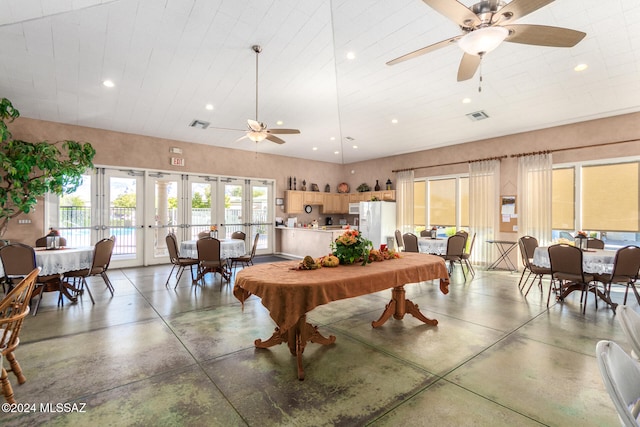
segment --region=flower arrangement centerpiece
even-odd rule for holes
[[[362,265],[366,265],[369,261],[369,252],[373,247],[371,241],[363,237],[357,230],[348,229],[332,243],[331,247],[333,255],[339,259],[340,264],[353,264],[357,262],[362,262]]]

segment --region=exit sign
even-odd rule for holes
[[[181,158],[171,157],[170,162],[171,165],[176,166],[180,166],[184,167],[185,166],[185,162],[184,158]]]

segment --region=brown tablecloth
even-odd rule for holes
[[[272,318],[283,332],[293,326],[301,317],[318,306],[337,300],[359,296],[407,284],[437,279],[441,279],[441,291],[446,295],[449,277],[446,266],[442,258],[432,255],[417,253],[402,253],[402,258],[373,263],[363,266],[359,264],[346,266],[342,265],[336,268],[324,268],[303,271],[290,269],[298,265],[298,261],[263,264],[242,269],[237,275],[233,293],[242,303],[252,294],[261,297],[262,303],[269,311]]]

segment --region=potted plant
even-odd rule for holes
[[[10,100],[2,97],[0,104],[0,238],[6,233],[10,220],[23,213],[30,213],[37,203],[37,199],[48,192],[60,195],[73,192],[82,182],[82,174],[93,167],[92,161],[95,155],[95,150],[90,143],[67,140],[50,143],[46,141],[30,142],[13,139],[7,124],[19,117],[20,113],[13,106]]]

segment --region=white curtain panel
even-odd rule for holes
[[[529,235],[538,239],[539,245],[545,246],[551,243],[552,221],[552,154],[537,154],[520,157],[518,161],[518,198],[517,203],[519,236]]]
[[[413,216],[414,210],[414,170],[402,171],[396,173],[396,184],[397,228],[403,233],[414,232],[414,220]]]
[[[500,160],[484,160],[475,162],[469,163],[469,209],[470,237],[476,232],[476,238],[471,256],[472,262],[481,265],[489,265],[495,258],[495,249],[493,245],[486,242],[496,238],[498,230],[499,208]]]

